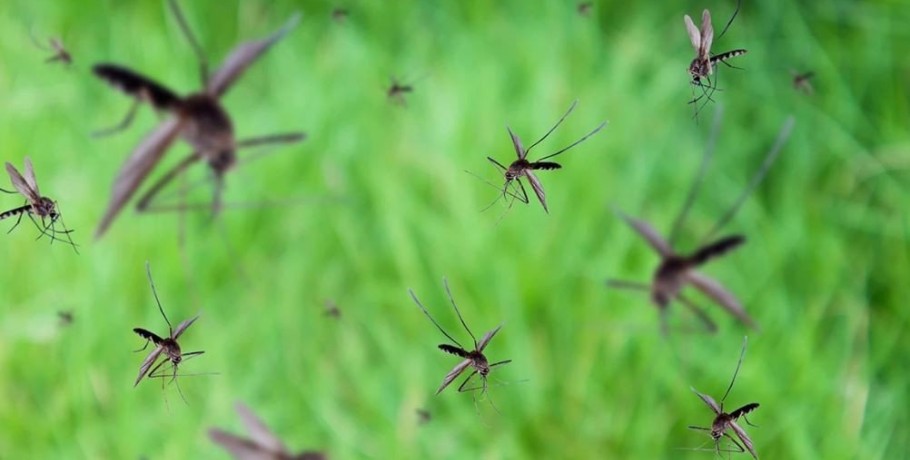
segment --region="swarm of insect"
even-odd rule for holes
[[[172,382],[176,383],[181,398],[186,402],[178,383],[176,382],[178,366],[181,362],[204,353],[205,351],[183,352],[177,340],[198,318],[198,315],[182,322],[174,329],[163,310],[152,277],[148,261],[146,265],[148,280],[159,310],[169,327],[169,335],[163,338],[144,328],[133,328],[134,332],[146,341],[143,347],[135,352],[144,351],[151,342],[155,347],[142,363],[137,377],[134,383],[135,388],[144,377],[155,378],[165,378],[170,377]],[[171,362],[172,373],[158,372],[162,365]],[[164,358],[160,361],[157,360],[163,354]]]
[[[472,339],[474,344],[473,349],[469,351],[444,330],[429,313],[419,300],[413,290],[409,290],[410,295],[416,304],[444,336],[450,340],[451,344],[446,343],[438,345],[438,348],[445,352],[455,355],[464,359],[445,376],[436,394],[440,393],[470,366],[474,369],[458,388],[459,392],[471,391],[479,389],[485,394],[487,387],[487,377],[493,367],[509,363],[511,359],[501,361],[490,364],[483,351],[502,326],[501,325],[488,332],[478,341],[466,324],[455,302],[448,285],[447,280],[443,279],[446,292],[459,320]],[[480,374],[482,382],[481,386],[472,388],[464,388],[475,374]]]
[[[710,52],[714,37],[714,33],[709,10],[705,9],[702,15],[701,29],[697,28],[689,15],[684,15],[684,22],[692,45],[696,52],[696,56],[689,65],[688,70],[694,85],[702,88],[703,94],[690,102],[694,103],[705,96],[709,101],[717,85],[710,79],[716,64],[723,63],[731,67],[726,61],[744,54],[748,51],[744,49],[736,49],[714,55]],[[718,38],[722,37],[732,22],[739,10],[739,3],[737,9]]]
[[[740,357],[731,381],[719,405],[713,398],[708,395],[700,393],[692,387],[692,391],[716,414],[710,428],[695,426],[689,426],[690,429],[708,431],[715,444],[715,451],[719,456],[721,451],[742,452],[748,451],[754,458],[758,458],[751,440],[747,433],[736,423],[740,418],[744,419],[748,425],[754,426],[745,416],[759,407],[759,403],[749,403],[729,413],[724,412],[723,406],[726,398],[731,390],[741,365],[746,349],[747,338],[744,338]],[[721,450],[720,441],[722,437],[728,438],[738,450]],[[726,432],[731,429],[741,441],[738,442]]]
[[[22,206],[0,213],[0,220],[16,216],[16,222],[7,233],[12,232],[21,222],[23,215],[27,216],[38,229],[40,233],[39,237],[48,236],[51,241],[63,241],[72,246],[78,254],[76,247],[70,236],[71,230],[67,230],[58,211],[56,202],[50,198],[41,195],[30,158],[26,157],[24,161],[25,177],[8,161],[5,165],[12,184],[16,191],[0,189],[3,193],[15,194],[17,190],[25,199],[26,203]],[[57,221],[62,226],[62,231],[56,229]],[[59,234],[65,236],[67,241],[58,239]],[[40,224],[36,219],[40,219]]]
[[[486,158],[504,174],[505,180],[500,197],[507,199],[507,195],[528,205],[529,199],[521,180],[522,176],[527,179],[544,209],[548,213],[545,191],[533,171],[538,170],[552,170],[561,168],[561,164],[551,161],[544,161],[562,154],[581,143],[602,129],[608,122],[603,122],[595,129],[566,147],[532,162],[527,159],[528,154],[533,148],[544,140],[560,125],[575,108],[578,101],[574,101],[568,110],[546,134],[526,149],[522,146],[521,139],[507,126],[517,157],[507,168],[491,156]],[[518,184],[518,190],[510,193],[509,188],[514,182]]]
[[[114,183],[110,203],[96,231],[96,237],[102,236],[118,214],[177,137],[182,137],[195,151],[162,177],[139,201],[137,207],[140,211],[145,210],[156,194],[169,182],[197,161],[206,160],[215,180],[214,198],[212,204],[213,214],[219,211],[224,174],[237,164],[236,150],[271,143],[292,143],[304,140],[304,133],[293,133],[267,136],[239,141],[235,141],[233,124],[229,115],[219,100],[247,68],[274,44],[290,32],[299,23],[299,15],[294,15],[281,29],[264,39],[241,44],[230,53],[219,70],[210,75],[207,60],[175,1],[169,0],[170,7],[199,61],[203,91],[183,97],[151,79],[121,65],[104,63],[95,65],[93,69],[95,74],[135,99],[133,106],[121,123],[112,128],[98,133],[104,135],[119,131],[129,126],[140,104],[146,101],[158,111],[171,115],[142,141],[122,167]]]
[[[678,300],[702,321],[708,331],[716,331],[716,325],[700,307],[680,292],[687,285],[691,285],[710,298],[747,326],[756,327],[755,323],[747,313],[738,299],[717,281],[697,271],[704,264],[737,248],[746,241],[743,235],[733,235],[709,241],[691,253],[681,253],[673,249],[675,238],[700,186],[711,157],[722,111],[718,110],[709,143],[706,149],[698,175],[675,222],[669,241],[663,239],[649,223],[618,213],[660,256],[661,261],[654,273],[651,284],[620,280],[608,280],[608,286],[618,288],[650,292],[652,301],[660,310],[662,332],[667,333],[667,311],[671,301]],[[785,123],[774,145],[766,156],[762,165],[742,194],[705,238],[711,238],[724,224],[730,220],[746,198],[762,180],[778,155],[793,126],[793,119],[789,118]]]
[[[232,455],[236,460],[328,460],[328,455],[315,451],[304,451],[297,454],[291,454],[283,443],[248,407],[241,403],[236,403],[236,409],[251,438],[244,438],[213,427],[209,431],[209,436],[212,441],[220,445]]]

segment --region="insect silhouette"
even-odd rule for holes
[[[410,295],[416,304],[444,336],[450,340],[452,344],[445,343],[438,345],[438,349],[464,359],[446,375],[436,393],[438,395],[469,367],[473,367],[473,371],[458,388],[458,392],[471,391],[479,389],[485,394],[487,387],[487,377],[493,367],[509,363],[511,359],[501,361],[490,364],[483,351],[502,326],[501,325],[488,332],[478,341],[466,324],[455,302],[446,279],[444,285],[450,301],[461,323],[473,340],[474,345],[473,350],[469,351],[444,330],[429,313],[419,300],[414,292],[409,289]],[[472,388],[464,388],[477,373],[483,381],[480,387]]]
[[[177,384],[178,392],[185,403],[186,401],[176,379],[179,364],[190,358],[203,354],[204,351],[183,352],[178,342],[181,335],[198,319],[198,315],[182,322],[174,329],[168,319],[160,302],[152,277],[148,261],[146,267],[149,283],[158,308],[169,327],[168,337],[161,337],[146,329],[137,327],[132,330],[146,341],[144,346],[135,352],[144,351],[151,342],[156,347],[147,356],[141,365],[133,387],[138,385],[144,377],[155,378],[164,378],[168,377]],[[172,374],[157,373],[161,366],[168,362],[172,364]],[[164,355],[163,360],[157,361],[162,354]]]
[[[580,15],[585,17],[589,16],[593,6],[593,2],[582,2],[577,4],[577,10]]]
[[[339,23],[344,23],[349,16],[349,12],[346,8],[340,7],[336,7],[332,9],[331,15],[332,19]]]
[[[16,216],[16,222],[7,233],[12,232],[21,222],[23,215],[27,216],[35,225],[40,233],[39,237],[48,236],[51,241],[62,241],[72,246],[74,250],[78,253],[77,247],[70,237],[71,230],[66,229],[59,212],[55,201],[41,194],[30,158],[26,157],[24,161],[25,177],[8,161],[5,165],[7,172],[16,191],[7,190],[0,188],[2,192],[12,194],[17,192],[25,197],[26,203],[22,206],[0,213],[0,220]],[[63,230],[57,230],[55,225],[59,222]],[[66,237],[66,241],[59,239],[58,234]],[[41,221],[39,225],[36,217]]]
[[[164,86],[126,67],[117,64],[101,63],[93,67],[94,74],[135,99],[126,116],[117,126],[95,133],[99,135],[112,134],[128,127],[142,102],[147,102],[158,111],[170,115],[137,146],[121,168],[113,185],[111,199],[95,234],[100,238],[178,136],[193,147],[193,152],[162,177],[139,202],[140,211],[146,209],[154,196],[170,181],[196,162],[206,160],[215,182],[212,210],[214,215],[220,210],[224,175],[237,164],[236,152],[240,149],[272,143],[293,143],[303,139],[304,133],[281,134],[236,141],[232,119],[219,100],[248,67],[274,44],[290,32],[299,21],[299,15],[294,15],[281,29],[264,39],[242,43],[230,53],[219,70],[210,75],[207,61],[175,0],[170,0],[169,5],[180,27],[190,44],[200,64],[200,74],[203,90],[186,96],[181,96]]]
[[[568,110],[546,134],[526,149],[522,146],[521,139],[507,126],[517,157],[507,168],[492,157],[486,158],[504,173],[505,181],[500,196],[505,199],[507,194],[528,205],[529,199],[521,180],[522,176],[527,179],[544,209],[548,213],[545,191],[533,171],[540,170],[553,170],[562,168],[561,164],[551,161],[544,161],[562,154],[581,143],[602,129],[608,123],[605,121],[592,131],[568,146],[553,153],[545,156],[535,161],[531,161],[527,159],[529,152],[537,145],[548,137],[567,117],[575,108],[578,101],[574,101]],[[518,191],[513,193],[508,191],[513,181],[519,185]]]
[[[406,95],[413,93],[414,89],[413,84],[404,84],[394,77],[392,77],[390,85],[386,92],[387,98],[395,104],[401,106],[406,106]]]
[[[209,436],[211,440],[225,449],[237,460],[324,460],[328,458],[324,453],[313,451],[306,451],[296,454],[291,454],[283,443],[248,407],[241,403],[237,403],[235,407],[251,438],[244,438],[213,427],[209,431]]]
[[[324,315],[338,320],[341,316],[341,312],[338,306],[334,301],[330,300],[326,300],[324,306]]]
[[[74,314],[72,310],[62,310],[57,312],[58,318],[61,326],[68,326],[72,324],[74,320]]]
[[[673,249],[675,239],[697,193],[712,155],[722,111],[718,109],[710,138],[698,173],[671,231],[669,241],[662,238],[654,228],[647,222],[629,217],[617,211],[620,217],[629,225],[659,254],[661,261],[654,273],[650,284],[614,279],[606,281],[609,287],[649,292],[652,301],[660,310],[661,330],[665,335],[668,331],[667,319],[668,307],[673,300],[678,300],[702,322],[708,331],[716,331],[716,325],[702,309],[681,292],[686,285],[691,285],[725,309],[729,313],[749,327],[756,327],[755,323],[745,310],[739,300],[719,282],[696,270],[708,262],[738,248],[746,241],[743,235],[732,235],[713,240],[699,246],[696,250],[689,253],[681,253]],[[705,238],[710,238],[727,222],[731,219],[746,198],[762,180],[779,154],[792,129],[793,121],[792,116],[785,123],[774,144],[759,169],[743,192]]]
[[[696,56],[691,62],[688,68],[688,72],[691,76],[693,85],[702,88],[703,94],[689,102],[696,103],[703,97],[710,101],[714,91],[717,89],[716,82],[711,79],[715,66],[720,63],[733,67],[725,61],[747,53],[746,49],[736,49],[713,55],[710,50],[714,39],[714,31],[709,10],[705,8],[702,15],[701,27],[697,28],[689,15],[684,15],[684,23],[692,45],[696,52]],[[738,13],[740,6],[739,1],[736,10],[718,38],[723,36]]]
[[[47,46],[41,44],[30,30],[30,36],[33,43],[36,47],[44,51],[50,52],[54,53],[44,61],[47,63],[60,62],[69,67],[73,62],[72,56],[68,50],[65,47],[60,39],[54,38],[49,38],[48,41]]]
[[[690,429],[708,431],[715,444],[715,450],[719,455],[721,451],[720,442],[722,437],[728,438],[737,448],[736,452],[743,452],[748,451],[754,458],[758,458],[752,441],[744,429],[736,423],[742,417],[749,425],[754,426],[746,416],[759,407],[759,403],[749,403],[729,413],[724,412],[724,402],[734,384],[745,353],[747,340],[744,338],[740,357],[732,379],[719,405],[711,396],[700,393],[693,388],[690,389],[714,412],[715,416],[710,427],[689,426]],[[733,430],[740,442],[728,434],[727,430]]]
[[[416,413],[418,417],[418,424],[423,425],[428,424],[432,419],[432,415],[430,411],[425,409],[417,409]]]
[[[805,94],[810,95],[814,93],[814,89],[812,84],[810,80],[815,76],[815,72],[811,71],[800,73],[791,71],[793,87],[797,90],[802,92]]]

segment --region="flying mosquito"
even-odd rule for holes
[[[294,15],[282,28],[265,39],[243,43],[230,53],[219,70],[210,74],[207,61],[175,0],[168,0],[171,10],[200,63],[200,73],[203,89],[199,92],[185,96],[180,96],[164,86],[128,68],[115,64],[103,63],[93,66],[96,75],[135,99],[125,118],[115,127],[95,133],[99,135],[111,134],[128,128],[141,102],[149,102],[157,111],[169,114],[134,150],[122,167],[113,185],[112,196],[104,216],[96,231],[96,238],[100,238],[178,136],[193,147],[194,151],[163,176],[140,201],[143,210],[164,185],[196,162],[205,159],[213,174],[215,183],[214,198],[212,204],[214,214],[220,209],[224,175],[237,164],[236,150],[271,143],[293,143],[303,139],[303,133],[280,134],[236,141],[232,120],[219,100],[248,67],[274,44],[290,32],[299,23],[299,15]]]
[[[390,85],[386,91],[387,98],[395,104],[401,106],[406,106],[406,100],[405,98],[407,94],[413,93],[414,89],[413,84],[407,84],[401,83],[396,77],[391,77],[391,81]]]
[[[584,141],[602,129],[607,124],[606,120],[589,133],[566,147],[532,162],[527,159],[528,153],[537,145],[548,137],[567,117],[574,109],[577,103],[576,99],[568,110],[546,134],[525,150],[518,136],[507,127],[510,136],[518,158],[510,164],[508,168],[492,157],[486,158],[504,173],[505,181],[501,193],[501,198],[506,198],[507,194],[528,205],[529,200],[523,184],[520,178],[524,177],[528,180],[544,209],[548,213],[545,193],[541,184],[532,171],[539,170],[554,170],[563,167],[558,163],[546,160],[558,156]],[[519,185],[518,192],[509,192],[509,188],[513,181]]]
[[[697,28],[689,15],[684,15],[684,22],[692,45],[696,52],[696,56],[691,62],[688,68],[688,72],[692,77],[692,84],[703,89],[703,94],[689,102],[694,104],[703,97],[707,97],[710,102],[713,91],[717,89],[716,82],[712,82],[711,77],[715,66],[720,63],[730,66],[726,61],[733,58],[747,53],[746,49],[736,49],[713,55],[710,50],[714,39],[714,33],[709,10],[705,9],[702,15],[701,29]],[[722,37],[738,13],[740,6],[739,1],[736,10],[718,38]],[[707,83],[702,82],[703,78]]]
[[[800,73],[793,71],[791,71],[793,87],[797,90],[802,92],[805,94],[810,95],[814,93],[814,89],[812,84],[810,80],[815,76],[815,72],[811,71]]]
[[[41,44],[34,35],[30,33],[31,39],[34,45],[41,50],[54,53],[44,61],[47,63],[61,62],[66,66],[70,66],[73,62],[72,56],[65,47],[60,39],[54,38],[49,38],[48,41],[47,46]]]
[[[74,314],[72,310],[62,310],[57,312],[58,317],[60,325],[65,327],[71,325],[74,320]]]
[[[487,386],[487,377],[493,367],[509,363],[511,359],[505,360],[490,364],[483,351],[494,336],[501,329],[501,325],[488,332],[478,341],[466,324],[462,317],[449,288],[447,281],[444,279],[445,289],[451,303],[461,323],[473,340],[474,346],[473,350],[469,351],[444,330],[433,318],[419,300],[413,291],[409,289],[409,293],[416,304],[438,329],[445,336],[455,345],[447,344],[438,345],[439,349],[464,359],[446,375],[436,393],[438,395],[469,367],[473,367],[473,371],[458,388],[459,392],[469,391],[480,389],[482,393],[486,392]],[[475,374],[480,374],[482,386],[474,388],[464,388]]]
[[[332,19],[339,23],[344,23],[348,18],[350,13],[346,8],[340,7],[336,7],[332,9],[331,14]]]
[[[702,321],[708,331],[714,332],[718,327],[703,310],[680,291],[687,285],[692,285],[749,327],[756,327],[755,323],[745,311],[738,299],[717,281],[697,271],[704,264],[737,248],[745,242],[745,237],[741,235],[726,236],[701,245],[693,252],[681,253],[673,249],[675,238],[697,193],[713,153],[714,143],[719,127],[722,110],[718,110],[710,138],[699,171],[673,227],[668,241],[663,239],[649,223],[618,213],[660,256],[661,261],[654,273],[650,284],[612,279],[607,281],[608,286],[616,288],[650,292],[652,302],[659,308],[663,334],[668,331],[667,321],[668,308],[671,301],[678,300]],[[762,180],[777,157],[792,130],[793,122],[792,117],[785,122],[774,145],[765,157],[761,166],[741,195],[705,238],[710,238],[725,224],[730,220],[746,198]]]
[[[692,391],[716,414],[710,428],[694,426],[689,426],[690,429],[709,431],[715,445],[715,451],[720,454],[720,441],[722,437],[726,437],[739,449],[731,452],[743,452],[748,451],[754,458],[758,458],[751,440],[746,432],[737,423],[738,418],[743,418],[747,424],[754,426],[745,416],[759,407],[759,403],[749,403],[729,413],[724,412],[724,402],[734,384],[745,353],[747,340],[744,338],[740,357],[732,379],[719,405],[712,397],[701,393],[691,387]],[[726,432],[731,429],[740,441],[738,442]]]
[[[146,341],[144,346],[135,352],[144,351],[151,342],[156,347],[145,359],[140,367],[139,373],[134,384],[135,388],[144,377],[155,378],[163,378],[170,377],[176,384],[177,371],[180,363],[190,358],[203,354],[205,351],[183,352],[177,340],[198,318],[198,315],[182,322],[174,329],[166,315],[160,302],[152,277],[148,261],[146,265],[148,279],[159,310],[169,327],[169,335],[163,338],[146,329],[136,327],[132,330]],[[172,364],[172,374],[156,373],[162,365],[169,362]],[[177,387],[182,399],[186,402],[178,383]],[[157,361],[164,354],[164,359]]]
[[[329,457],[321,452],[311,451],[306,451],[296,454],[291,454],[281,440],[246,406],[241,403],[236,403],[236,409],[251,438],[244,438],[216,428],[209,429],[209,436],[212,441],[220,445],[232,455],[237,460],[325,460]]]
[[[25,177],[10,163],[6,163],[6,170],[16,191],[25,197],[26,203],[22,206],[0,213],[0,220],[17,216],[16,222],[7,233],[12,232],[20,223],[24,214],[33,222],[40,232],[39,238],[47,235],[52,241],[62,241],[72,246],[78,254],[78,251],[70,236],[71,230],[67,230],[58,211],[56,202],[50,198],[41,195],[30,158],[26,157],[24,161]],[[56,224],[58,220],[63,228],[62,232],[56,229]],[[0,188],[2,192],[12,194],[17,192]],[[60,239],[58,235],[66,235],[66,241]],[[40,225],[35,218],[40,218]]]
[[[341,311],[338,306],[334,301],[330,300],[326,300],[324,304],[324,315],[330,317],[334,319],[339,319],[341,316]]]
[[[589,16],[593,6],[593,2],[582,2],[577,4],[577,10],[580,15],[585,17]]]
[[[432,415],[430,411],[426,409],[416,409],[416,413],[418,417],[418,424],[423,425],[429,423],[432,419]]]

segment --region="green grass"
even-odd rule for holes
[[[762,458],[898,458],[910,450],[910,379],[906,366],[910,265],[908,197],[910,13],[899,1],[824,2],[802,7],[784,1],[748,2],[716,49],[749,48],[736,63],[747,70],[720,69],[724,118],[714,165],[682,235],[693,246],[746,183],[789,114],[797,126],[770,176],[725,230],[747,234],[749,244],[705,270],[737,292],[762,329],[750,332],[712,306],[720,333],[659,335],[657,311],[638,295],[604,289],[607,276],[647,280],[657,258],[609,209],[613,205],[668,230],[696,170],[716,105],[709,106],[695,124],[685,69],[692,55],[681,17],[711,7],[719,31],[734,2],[690,3],[683,7],[626,3],[598,4],[591,18],[578,17],[571,2],[352,2],[350,21],[340,26],[329,19],[330,4],[300,6],[300,2],[183,2],[190,21],[214,65],[240,40],[262,37],[279,27],[296,9],[305,15],[299,27],[254,66],[224,100],[240,137],[303,129],[310,139],[228,175],[227,201],[291,200],[286,206],[225,212],[215,224],[200,214],[188,219],[185,263],[177,246],[177,216],[122,214],[103,241],[91,240],[119,165],[158,118],[145,107],[127,133],[95,140],[88,133],[119,121],[131,102],[91,75],[91,63],[106,61],[128,65],[183,93],[198,89],[197,64],[163,1],[14,2],[0,19],[0,153],[16,165],[31,155],[43,193],[56,198],[81,252],[39,240],[27,224],[4,237],[0,331],[0,458],[228,458],[205,435],[210,426],[241,431],[232,403],[244,400],[293,448],[320,448],[342,458],[711,458],[711,453],[678,450],[706,445],[707,437],[685,426],[710,423],[711,414],[688,387],[720,397],[733,371],[744,334],[750,347],[727,405],[761,402],[749,431]],[[463,171],[501,181],[484,156],[507,161],[514,155],[505,128],[509,124],[529,145],[576,99],[578,109],[538,151],[556,150],[608,118],[605,130],[560,159],[565,169],[540,174],[549,197],[549,216],[536,204],[515,206],[498,225],[503,206],[479,213],[497,192]],[[495,407],[450,389],[434,397],[438,382],[458,360],[434,348],[443,339],[406,295],[411,287],[455,338],[466,339],[444,297],[444,275],[475,334],[505,323],[487,351],[490,358],[515,360],[492,373]],[[142,357],[133,326],[165,332],[145,278],[144,261],[150,260],[163,305],[174,324],[201,311],[202,317],[181,339],[184,349],[207,351],[181,367],[182,372],[219,372],[180,380],[189,404],[151,382],[131,386]],[[71,69],[45,64],[27,36],[30,26],[38,37],[62,34],[77,63]],[[389,104],[383,91],[390,75],[420,80],[405,109]],[[807,98],[791,88],[789,70],[816,70],[816,95]],[[340,322],[323,317],[323,300],[334,299],[343,311]],[[70,327],[57,327],[56,311],[72,309],[76,319]],[[179,143],[155,173],[177,161],[188,149]],[[675,305],[671,319],[678,327],[693,322]],[[433,422],[418,427],[417,408],[431,409]],[[18,198],[0,196],[4,209],[20,205]]]

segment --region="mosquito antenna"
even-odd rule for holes
[[[453,296],[451,292],[446,278],[444,276],[443,280],[445,289],[451,303],[461,323],[467,331],[472,338],[474,344],[474,348],[476,351],[478,345],[476,338],[471,331],[464,320],[454,300]]]
[[[736,9],[731,17],[725,26],[720,35],[719,34],[716,38],[718,41],[726,32],[729,27],[730,26],[740,10],[742,0],[738,0]]]
[[[681,210],[674,222],[668,241],[669,245],[672,247],[683,223],[703,182],[704,177],[714,152],[718,133],[720,128],[723,111],[722,106],[718,106],[703,157],[696,177],[691,186],[685,201]]]
[[[160,311],[162,315],[166,321],[169,327],[169,336],[172,337],[173,335],[173,330],[172,326],[167,317],[163,309],[161,304],[153,281],[151,272],[150,268],[150,264],[147,260],[146,264],[147,272],[147,276],[157,304]]]
[[[779,154],[783,146],[789,137],[795,123],[795,121],[791,114],[786,120],[773,146],[765,158],[759,170],[753,177],[750,183],[734,204],[723,217],[706,236],[705,239],[709,238],[715,234],[718,230],[730,220],[749,195],[762,181]]]
[[[723,404],[726,398],[731,390],[733,386],[745,354],[747,342],[747,336],[744,336],[744,338],[740,356],[734,373],[731,382],[726,391],[721,401],[721,412],[723,412]]]
[[[548,132],[542,137],[525,150],[525,156],[535,146],[547,138],[567,117],[574,109],[577,104],[577,99],[573,101],[573,102],[567,111]]]
[[[431,321],[437,328],[441,332],[450,340],[464,350],[464,347],[456,340],[449,335],[433,318],[419,300],[413,290],[409,289],[409,293],[414,301],[423,312]]]
[[[201,82],[204,88],[207,84],[209,75],[208,68],[208,61],[198,42],[192,33],[186,20],[176,1],[177,0],[169,0],[169,4],[172,11],[176,18],[181,30],[189,42],[196,56],[199,61]]]
[[[541,158],[535,161],[542,161],[556,156],[566,151],[583,142],[606,126],[607,122],[603,121],[599,126],[589,133],[583,137],[576,141],[570,145],[554,153]]]

